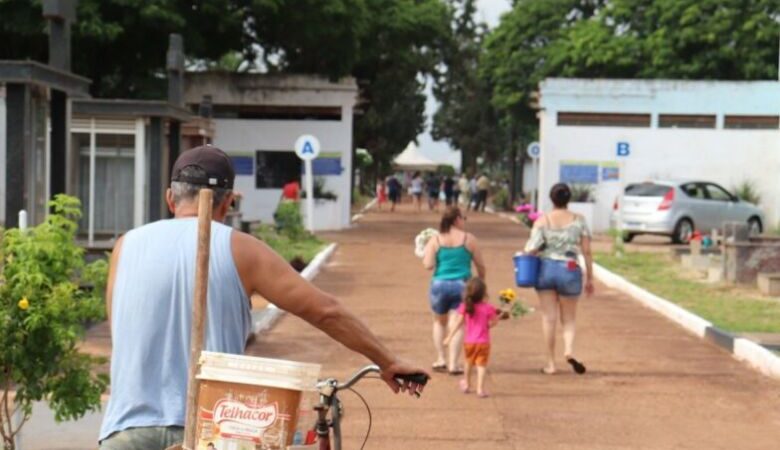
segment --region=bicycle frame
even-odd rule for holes
[[[350,388],[367,375],[373,373],[380,373],[379,367],[375,365],[370,365],[363,368],[355,374],[345,383],[339,383],[337,379],[332,378],[321,381],[316,385],[320,395],[320,402],[314,408],[317,413],[318,417],[315,427],[315,432],[318,436],[319,450],[341,450],[341,429],[340,424],[342,413],[342,404],[338,397],[338,391]],[[328,412],[330,413],[332,419],[328,420]],[[333,430],[331,443],[331,428]]]

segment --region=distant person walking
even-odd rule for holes
[[[465,231],[466,219],[458,207],[451,206],[446,208],[441,219],[438,235],[430,239],[426,245],[423,260],[424,268],[434,271],[429,294],[431,308],[434,314],[433,327],[433,340],[437,358],[432,365],[434,371],[448,371],[453,375],[462,374],[462,369],[458,367],[458,358],[461,348],[462,332],[455,333],[452,338],[446,356],[445,351],[444,339],[452,330],[458,318],[455,311],[461,303],[466,282],[472,277],[472,263],[479,277],[485,279],[486,272],[483,257],[477,240],[472,234]]]
[[[457,184],[458,190],[458,196],[457,201],[459,206],[468,204],[469,188],[469,181],[464,172],[458,180]]]
[[[470,179],[469,184],[469,210],[476,210],[476,206],[478,202],[478,198],[477,179],[476,175]]]
[[[472,382],[472,368],[476,366],[477,378],[476,392],[478,397],[483,398],[488,397],[485,385],[487,367],[491,346],[490,328],[494,327],[502,318],[508,318],[508,315],[502,314],[493,306],[489,302],[487,287],[483,280],[475,277],[467,283],[464,296],[464,301],[457,310],[458,316],[457,320],[443,344],[448,345],[456,333],[465,324],[465,335],[463,348],[465,359],[465,375],[459,384],[461,391],[466,394],[471,392]]]
[[[420,172],[415,172],[411,181],[410,190],[411,195],[413,200],[414,207],[418,212],[421,211],[421,201],[423,190],[423,185],[424,183]]]
[[[390,211],[394,212],[397,204],[401,201],[401,192],[402,188],[401,184],[398,179],[394,176],[389,176],[386,183],[389,198],[391,205]]]
[[[541,372],[552,375],[556,371],[555,356],[556,327],[559,318],[563,327],[564,357],[576,373],[584,374],[587,368],[574,357],[574,345],[576,329],[576,312],[578,300],[583,290],[583,271],[579,264],[579,255],[584,257],[587,271],[584,286],[585,293],[589,296],[595,291],[592,280],[593,268],[591,250],[591,234],[583,217],[568,210],[568,204],[571,198],[571,190],[566,184],[558,183],[551,188],[550,197],[554,206],[553,210],[535,222],[530,237],[525,247],[526,252],[537,254],[541,257],[540,271],[536,287],[540,302],[543,317],[542,326],[547,352],[547,362]]]
[[[490,185],[490,181],[488,177],[484,173],[476,180],[477,190],[477,195],[478,201],[475,210],[484,212],[486,205],[488,196],[488,192]]]
[[[457,201],[456,199],[457,197],[455,193],[456,183],[452,176],[447,175],[443,182],[443,188],[445,196],[445,200],[446,206],[456,205]]]
[[[386,187],[385,182],[381,179],[379,179],[376,184],[376,190],[377,206],[378,210],[382,210],[382,205],[387,202]]]
[[[426,185],[428,197],[428,202],[429,210],[432,211],[434,210],[438,212],[439,198],[440,191],[441,187],[441,180],[436,173],[431,173],[428,177],[426,181]]]

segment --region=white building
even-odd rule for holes
[[[546,209],[552,206],[547,194],[552,185],[560,181],[576,184],[591,184],[596,200],[593,228],[598,231],[607,230],[609,215],[622,184],[658,179],[682,180],[693,179],[712,181],[730,189],[744,181],[754,182],[759,191],[767,220],[766,228],[774,227],[780,219],[780,83],[773,81],[732,82],[724,81],[627,80],[552,79],[540,83],[540,138],[541,148],[539,186],[541,206]]]
[[[321,145],[321,154],[314,161],[315,180],[322,180],[325,189],[338,195],[335,202],[319,201],[315,214],[315,229],[340,229],[350,225],[353,108],[357,99],[358,90],[354,79],[346,79],[336,82],[309,76],[246,74],[219,72],[186,73],[185,80],[185,102],[195,110],[207,95],[213,106],[214,127],[214,144],[232,157],[236,171],[235,187],[243,196],[241,207],[244,220],[271,222],[280,199],[283,185],[291,179],[301,177],[301,162],[294,152],[294,144],[299,135],[310,134],[317,137]]]

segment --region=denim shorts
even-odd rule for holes
[[[560,296],[571,297],[577,297],[581,295],[583,286],[582,279],[582,271],[578,264],[571,268],[572,261],[566,261],[542,258],[540,263],[538,280],[535,287],[537,291],[550,290],[556,291]]]
[[[433,280],[430,289],[430,302],[433,312],[440,315],[446,314],[450,311],[459,307],[462,300],[463,292],[465,288],[465,280]]]
[[[163,449],[173,445],[182,443],[184,436],[183,427],[177,426],[155,426],[151,427],[145,427],[131,428],[111,434],[110,436],[99,443],[99,450],[134,450]]]

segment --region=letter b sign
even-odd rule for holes
[[[630,147],[629,143],[625,142],[618,142],[617,145],[617,149],[616,153],[618,157],[626,157],[630,155]]]

